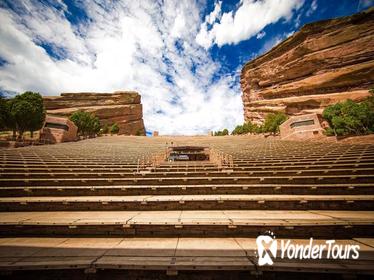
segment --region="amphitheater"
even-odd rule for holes
[[[324,278],[334,279],[349,278],[369,279],[374,273],[374,145],[284,141],[250,136],[204,137],[151,137],[105,136],[79,142],[1,150],[0,205],[0,270],[3,279],[48,279],[52,277],[59,279],[173,279],[177,277],[181,279],[297,279],[302,276],[307,279]],[[273,232],[277,239],[290,239],[306,245],[312,236],[317,243],[327,239],[334,239],[341,244],[360,245],[360,259],[331,260],[324,256],[316,260],[291,260],[276,258],[273,265],[258,266],[256,252],[256,237],[268,231]],[[229,157],[230,161],[210,157],[210,161],[168,161],[164,159],[150,162],[146,160],[164,154],[167,146],[204,146]]]

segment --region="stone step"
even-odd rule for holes
[[[210,184],[287,184],[291,183],[300,184],[334,184],[351,182],[350,183],[374,183],[374,174],[357,175],[353,174],[331,175],[321,174],[317,176],[312,176],[296,175],[294,176],[281,176],[277,175],[271,176],[245,176],[241,177],[237,176],[233,177],[187,177],[168,177],[164,178],[160,177],[149,177],[125,178],[92,178],[82,177],[78,178],[71,176],[71,178],[18,178],[10,179],[0,178],[0,187],[5,186],[9,187],[14,186],[21,186],[25,187],[38,186],[64,186],[73,185],[80,186],[119,185],[163,185]]]
[[[151,237],[175,236],[216,237],[220,236],[231,237],[256,237],[259,233],[267,231],[275,232],[277,237],[308,238],[336,238],[369,237],[374,236],[374,211],[337,211],[315,210],[290,210],[286,211],[266,210],[213,210],[209,211],[203,210],[197,211],[179,210],[177,211],[70,211],[26,212],[0,212],[0,236],[56,236],[60,235],[77,236],[81,235],[88,236],[115,236]]]
[[[159,172],[158,170],[150,171],[146,171],[142,173],[128,172],[103,172],[105,171],[97,172],[52,172],[47,169],[43,172],[26,172],[4,173],[0,173],[0,178],[5,179],[38,178],[36,179],[53,178],[69,178],[73,176],[83,178],[162,178],[185,177],[191,178],[200,177],[255,177],[264,176],[268,177],[277,176],[308,176],[331,175],[346,175],[350,174],[357,175],[369,175],[373,174],[374,170],[373,168],[351,168],[349,169],[314,169],[292,170],[272,170],[250,171],[251,172],[243,171],[224,170],[220,171],[207,171],[169,172]]]
[[[284,194],[313,195],[317,194],[322,195],[350,195],[363,194],[374,195],[374,183],[364,183],[358,184],[352,183],[342,184],[234,184],[180,185],[132,185],[100,186],[46,186],[24,187],[0,187],[0,197],[14,197],[25,196],[29,197],[36,196],[90,196],[107,195],[111,196],[142,195],[171,195],[182,194],[186,195],[209,194]]]
[[[238,157],[234,157],[234,162],[237,164],[263,163],[268,162],[277,163],[284,162],[282,163],[289,162],[308,162],[315,161],[320,162],[334,160],[355,160],[360,159],[365,160],[369,160],[374,158],[374,153],[364,153],[366,154],[358,153],[346,155],[342,154],[326,155],[322,154],[313,156],[314,155],[304,156],[293,156],[288,153],[283,154],[283,155],[267,157],[261,156],[254,158],[247,155],[244,158],[240,159]],[[272,153],[276,154],[276,151]]]
[[[353,163],[357,162],[364,163],[372,163],[374,159],[374,154],[370,155],[370,154],[363,155],[359,154],[346,156],[342,155],[311,157],[291,157],[287,154],[278,158],[269,158],[247,159],[239,160],[234,157],[234,166],[257,166],[270,165],[305,164],[313,164],[320,163],[318,164],[341,163]],[[37,167],[41,165],[55,166],[59,166],[63,165],[68,167],[81,166],[90,166],[94,167],[102,166],[114,167],[112,166],[132,168],[136,169],[137,165],[138,156],[125,162],[114,158],[106,161],[98,158],[83,160],[81,158],[76,160],[48,160],[29,158],[21,158],[18,156],[13,159],[3,159],[1,162],[1,167],[15,167],[25,165]],[[216,164],[207,161],[191,162],[187,161],[185,162],[167,162],[159,164],[161,168],[181,168],[198,166],[205,167],[216,167]]]
[[[136,171],[136,167],[125,167],[113,166],[109,167],[104,165],[101,167],[93,166],[95,167],[83,167],[78,165],[64,166],[64,167],[52,165],[53,166],[45,165],[31,166],[27,163],[27,167],[22,166],[7,166],[0,168],[0,172],[5,173],[19,172],[20,173],[48,171],[53,173],[76,172],[122,172],[132,172]],[[345,163],[303,164],[295,162],[289,165],[271,165],[271,170],[275,171],[278,170],[304,170],[305,168],[310,169],[345,169],[349,168],[353,169],[358,168],[374,168],[374,162],[350,163]],[[194,166],[170,166],[168,167],[157,167],[157,172],[194,171],[218,171],[218,167]],[[252,165],[236,166],[233,171],[247,171],[270,170],[268,165],[257,165]]]
[[[321,259],[310,260],[306,259],[282,259],[279,245],[273,266],[259,266],[256,255],[257,248],[255,238],[208,238],[204,237],[192,238],[181,237],[167,238],[125,238],[121,237],[101,238],[75,238],[53,237],[44,238],[22,237],[16,238],[0,238],[0,271],[15,272],[37,270],[43,270],[45,275],[51,270],[64,269],[72,271],[78,269],[84,270],[88,274],[97,274],[101,270],[118,269],[127,270],[161,270],[174,275],[181,271],[206,270],[241,270],[257,274],[268,271],[287,272],[344,273],[374,274],[372,263],[374,259],[374,239],[359,238],[334,240],[337,246],[360,246],[359,253],[359,259],[333,260],[327,258],[327,250],[322,250]],[[291,239],[290,243],[306,245],[310,243],[310,239]],[[319,239],[314,239],[312,244],[318,246],[325,245],[327,240]]]
[[[252,210],[306,210],[310,209],[319,210],[351,210],[355,211],[362,210],[374,210],[374,195],[236,195],[163,195],[115,196],[100,196],[30,197],[18,197],[0,198],[0,211],[56,211],[115,210],[143,211],[160,210],[235,210],[241,209]]]
[[[21,168],[25,167],[32,168],[40,168],[41,166],[51,168],[61,168],[62,165],[66,168],[123,168],[132,170],[136,170],[137,166],[137,159],[135,159],[130,163],[124,164],[113,159],[111,162],[102,162],[99,160],[95,161],[95,160],[84,162],[63,162],[55,161],[51,162],[37,161],[19,160],[15,162],[1,161],[0,168]],[[373,158],[368,158],[354,157],[347,159],[337,157],[329,159],[314,159],[302,160],[280,161],[264,161],[260,160],[247,162],[239,162],[235,161],[234,164],[237,168],[258,167],[268,167],[281,168],[285,166],[316,166],[320,165],[324,166],[334,164],[338,165],[351,164],[366,164],[372,166],[373,162]],[[211,169],[217,168],[216,164],[191,164],[186,161],[184,165],[172,163],[162,164],[157,168],[164,169],[168,169],[172,170],[177,169],[192,169],[196,167]]]

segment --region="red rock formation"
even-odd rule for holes
[[[348,99],[362,101],[369,95],[368,89],[374,85],[374,7],[361,13],[346,17],[312,23],[306,25],[293,35],[263,55],[245,64],[241,74],[241,86],[243,94],[244,114],[245,120],[261,123],[267,113],[280,111],[290,115],[297,115],[311,113],[321,113],[326,106]]]
[[[90,112],[94,114],[99,118],[102,125],[106,124],[110,125],[114,123],[117,123],[120,129],[118,134],[133,135],[145,135],[145,130],[142,115],[142,110],[141,97],[137,92],[125,91],[117,91],[113,93],[62,93],[61,96],[48,97],[44,97],[44,102],[48,115],[68,117],[73,113],[80,110]]]

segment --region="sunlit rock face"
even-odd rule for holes
[[[374,86],[374,7],[361,13],[346,17],[307,24],[290,37],[263,55],[245,64],[241,73],[241,86],[245,120],[257,123],[262,123],[267,113],[279,111],[291,115],[298,115],[310,113],[321,113],[326,106],[349,98],[358,102],[366,98],[369,94],[368,89]]]
[[[137,92],[129,91],[117,91],[113,93],[95,93],[91,92],[71,93],[62,93],[61,96],[48,96],[44,97],[44,103],[48,115],[57,116],[68,117],[73,113],[80,110],[90,112],[94,114],[99,118],[102,125],[106,124],[110,125],[114,123],[117,123],[120,129],[118,134],[133,135],[145,135],[144,123],[143,122],[141,98]]]

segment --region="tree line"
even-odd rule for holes
[[[268,133],[275,134],[279,133],[279,127],[283,122],[287,120],[287,116],[283,113],[278,112],[280,113],[272,113],[268,114],[265,118],[264,124],[260,125],[255,124],[249,121],[244,123],[243,125],[237,125],[233,131],[232,130],[231,135],[251,134],[255,134]],[[214,132],[213,136],[220,136],[229,135],[229,131],[226,129],[221,130],[223,131],[218,131]]]
[[[275,134],[279,133],[279,128],[282,123],[286,121],[288,117],[283,113],[279,112],[275,113],[270,113],[266,115],[264,123],[261,125],[256,124],[249,121],[241,125],[236,126],[234,130],[232,131],[232,135],[249,134],[247,133],[257,134],[266,133]]]

